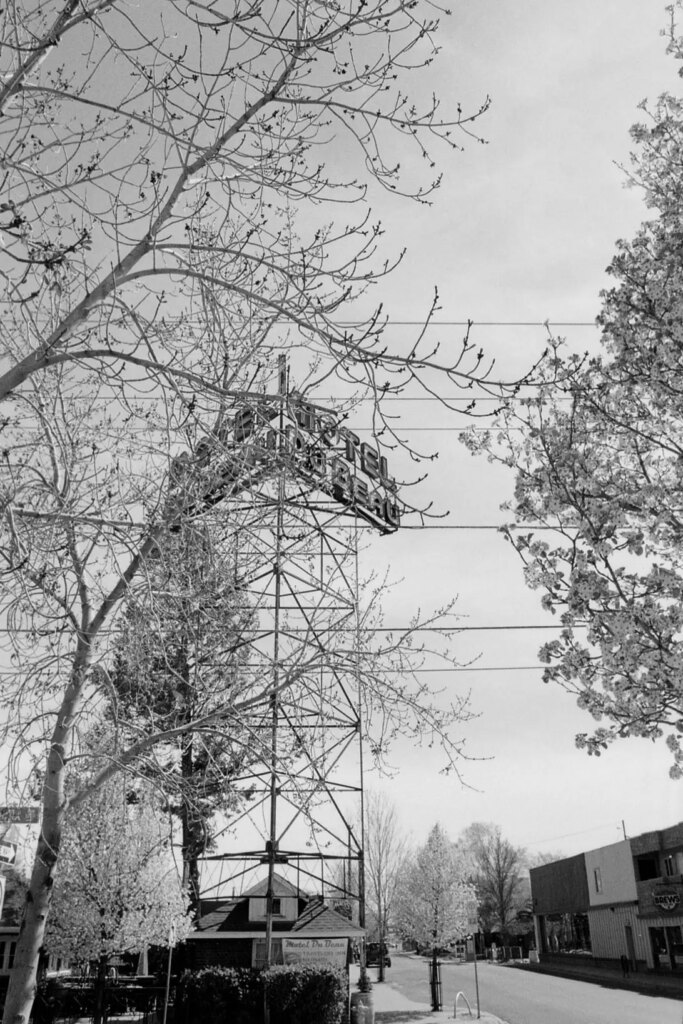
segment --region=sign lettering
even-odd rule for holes
[[[292,459],[303,473],[313,478],[319,488],[384,531],[395,530],[400,526],[401,510],[397,494],[396,480],[390,475],[387,461],[370,442],[363,442],[355,432],[338,424],[333,414],[307,403],[292,401],[285,407],[289,422],[283,425],[282,432],[271,424],[280,414],[279,400],[265,399],[255,406],[246,405],[238,410],[234,417],[225,419],[215,434],[199,441],[193,458],[186,452],[173,461],[170,475],[172,487],[193,491],[192,476],[198,470],[208,471],[213,478],[211,489],[204,498],[205,503],[212,504],[224,494],[227,484],[246,472],[243,485],[248,487],[248,469],[266,462],[275,451]]]
[[[680,901],[680,895],[676,892],[669,892],[661,893],[653,892],[652,894],[653,902],[663,910],[671,912],[676,909]]]
[[[292,938],[283,936],[282,941],[283,960],[285,964],[295,964],[299,963],[308,964],[335,964],[341,966],[346,965],[348,952],[348,939],[344,937],[309,939]]]
[[[0,824],[36,824],[39,820],[39,809],[37,805],[32,806],[24,805],[0,806]]]

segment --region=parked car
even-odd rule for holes
[[[366,948],[366,966],[380,966],[380,943],[376,942],[369,942]],[[382,944],[382,949],[384,967],[391,967],[391,958],[388,952],[386,945]]]

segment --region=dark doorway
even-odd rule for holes
[[[625,926],[625,934],[627,950],[627,954],[632,972],[637,970],[637,959],[636,959],[632,926],[630,924]]]
[[[683,966],[683,947],[681,933],[681,926],[670,926],[666,928],[666,936],[672,971]]]
[[[655,970],[669,966],[668,953],[664,928],[650,927],[649,930]]]

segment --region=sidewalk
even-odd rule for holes
[[[437,1024],[443,1024],[454,1019],[452,1006],[438,1011],[432,1011],[427,1003],[415,1003],[405,997],[388,983],[374,984],[372,991],[376,1024]],[[472,1014],[468,1013],[467,1005],[462,999],[458,1001],[457,1020],[469,1021],[477,1019],[476,1002],[471,1005]],[[501,1018],[482,1010],[479,1020],[484,1024],[506,1024]]]
[[[410,1000],[387,982],[377,983],[372,978],[372,993],[376,1024],[442,1024],[454,1020],[453,1006],[444,1007],[441,1011],[432,1011],[428,1003],[418,1003]],[[477,1009],[475,1000],[471,1001],[472,1016],[468,1012],[465,1000],[459,999],[457,1011],[457,1020],[468,1021],[477,1020]],[[507,1024],[501,1018],[482,1010],[479,1020],[484,1024]],[[351,974],[351,992],[356,991],[357,970]]]
[[[538,964],[518,963],[500,964],[500,968],[519,970],[540,974],[546,974],[604,986],[638,992],[647,995],[683,1000],[683,975],[659,973],[644,970],[630,973],[625,979],[618,969],[577,961],[564,964],[555,962]]]

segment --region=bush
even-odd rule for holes
[[[262,974],[271,1013],[271,1024],[340,1024],[345,1018],[347,1007],[347,976],[343,969],[329,966],[290,965],[271,967]]]
[[[175,1004],[176,1024],[213,1024],[229,1020],[231,1024],[253,1024],[262,1018],[262,986],[259,972],[249,968],[208,967],[197,972],[187,971],[180,977]]]

